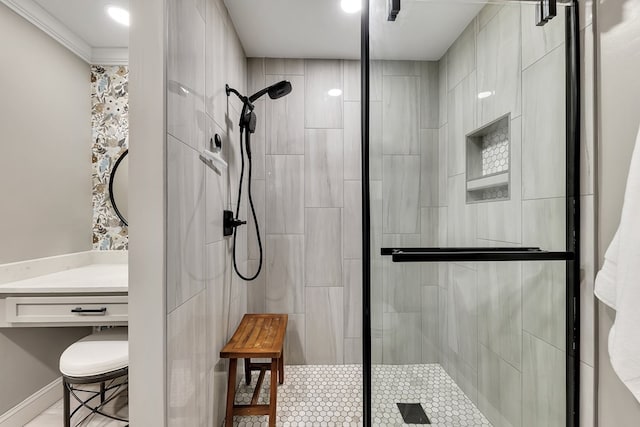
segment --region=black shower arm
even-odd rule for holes
[[[231,93],[235,94],[243,103],[244,105],[243,110],[249,109],[249,111],[253,111],[254,107],[254,106],[249,98],[241,94],[235,89],[226,84],[225,88],[227,96],[231,96]]]

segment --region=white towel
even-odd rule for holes
[[[609,336],[609,354],[613,368],[622,381],[631,391],[638,401],[640,401],[640,324],[640,129],[631,162],[619,228],[606,253],[603,267],[596,277],[595,294],[604,303],[616,310],[616,318]]]

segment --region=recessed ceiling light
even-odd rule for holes
[[[484,99],[489,97],[493,95],[495,93],[492,91],[484,91],[486,92],[482,92],[478,93],[478,98],[480,99]]]
[[[110,17],[117,22],[123,25],[128,26],[130,25],[130,15],[128,11],[120,7],[116,6],[107,6],[107,12]]]
[[[333,97],[337,97],[341,95],[342,95],[342,90],[337,88],[333,88],[335,89],[331,89],[328,91],[328,95]]]
[[[343,10],[347,13],[355,13],[361,10],[361,0],[341,0],[341,6]]]

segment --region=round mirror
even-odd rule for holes
[[[124,224],[126,227],[128,223],[128,150],[125,150],[116,161],[111,172],[109,184],[109,194],[110,200],[116,214]]]

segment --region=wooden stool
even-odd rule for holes
[[[276,423],[277,391],[277,383],[284,383],[284,357],[283,348],[288,318],[287,314],[245,314],[235,333],[219,354],[221,358],[230,358],[229,369],[225,426],[233,427],[233,415],[269,415],[269,427],[275,427]],[[236,384],[237,358],[245,358],[245,379],[247,384],[251,384],[251,370],[259,370],[260,374],[250,404],[246,405],[234,405]],[[259,395],[267,368],[271,370],[270,397],[268,405],[258,404]],[[250,358],[271,358],[271,363],[252,363]]]

